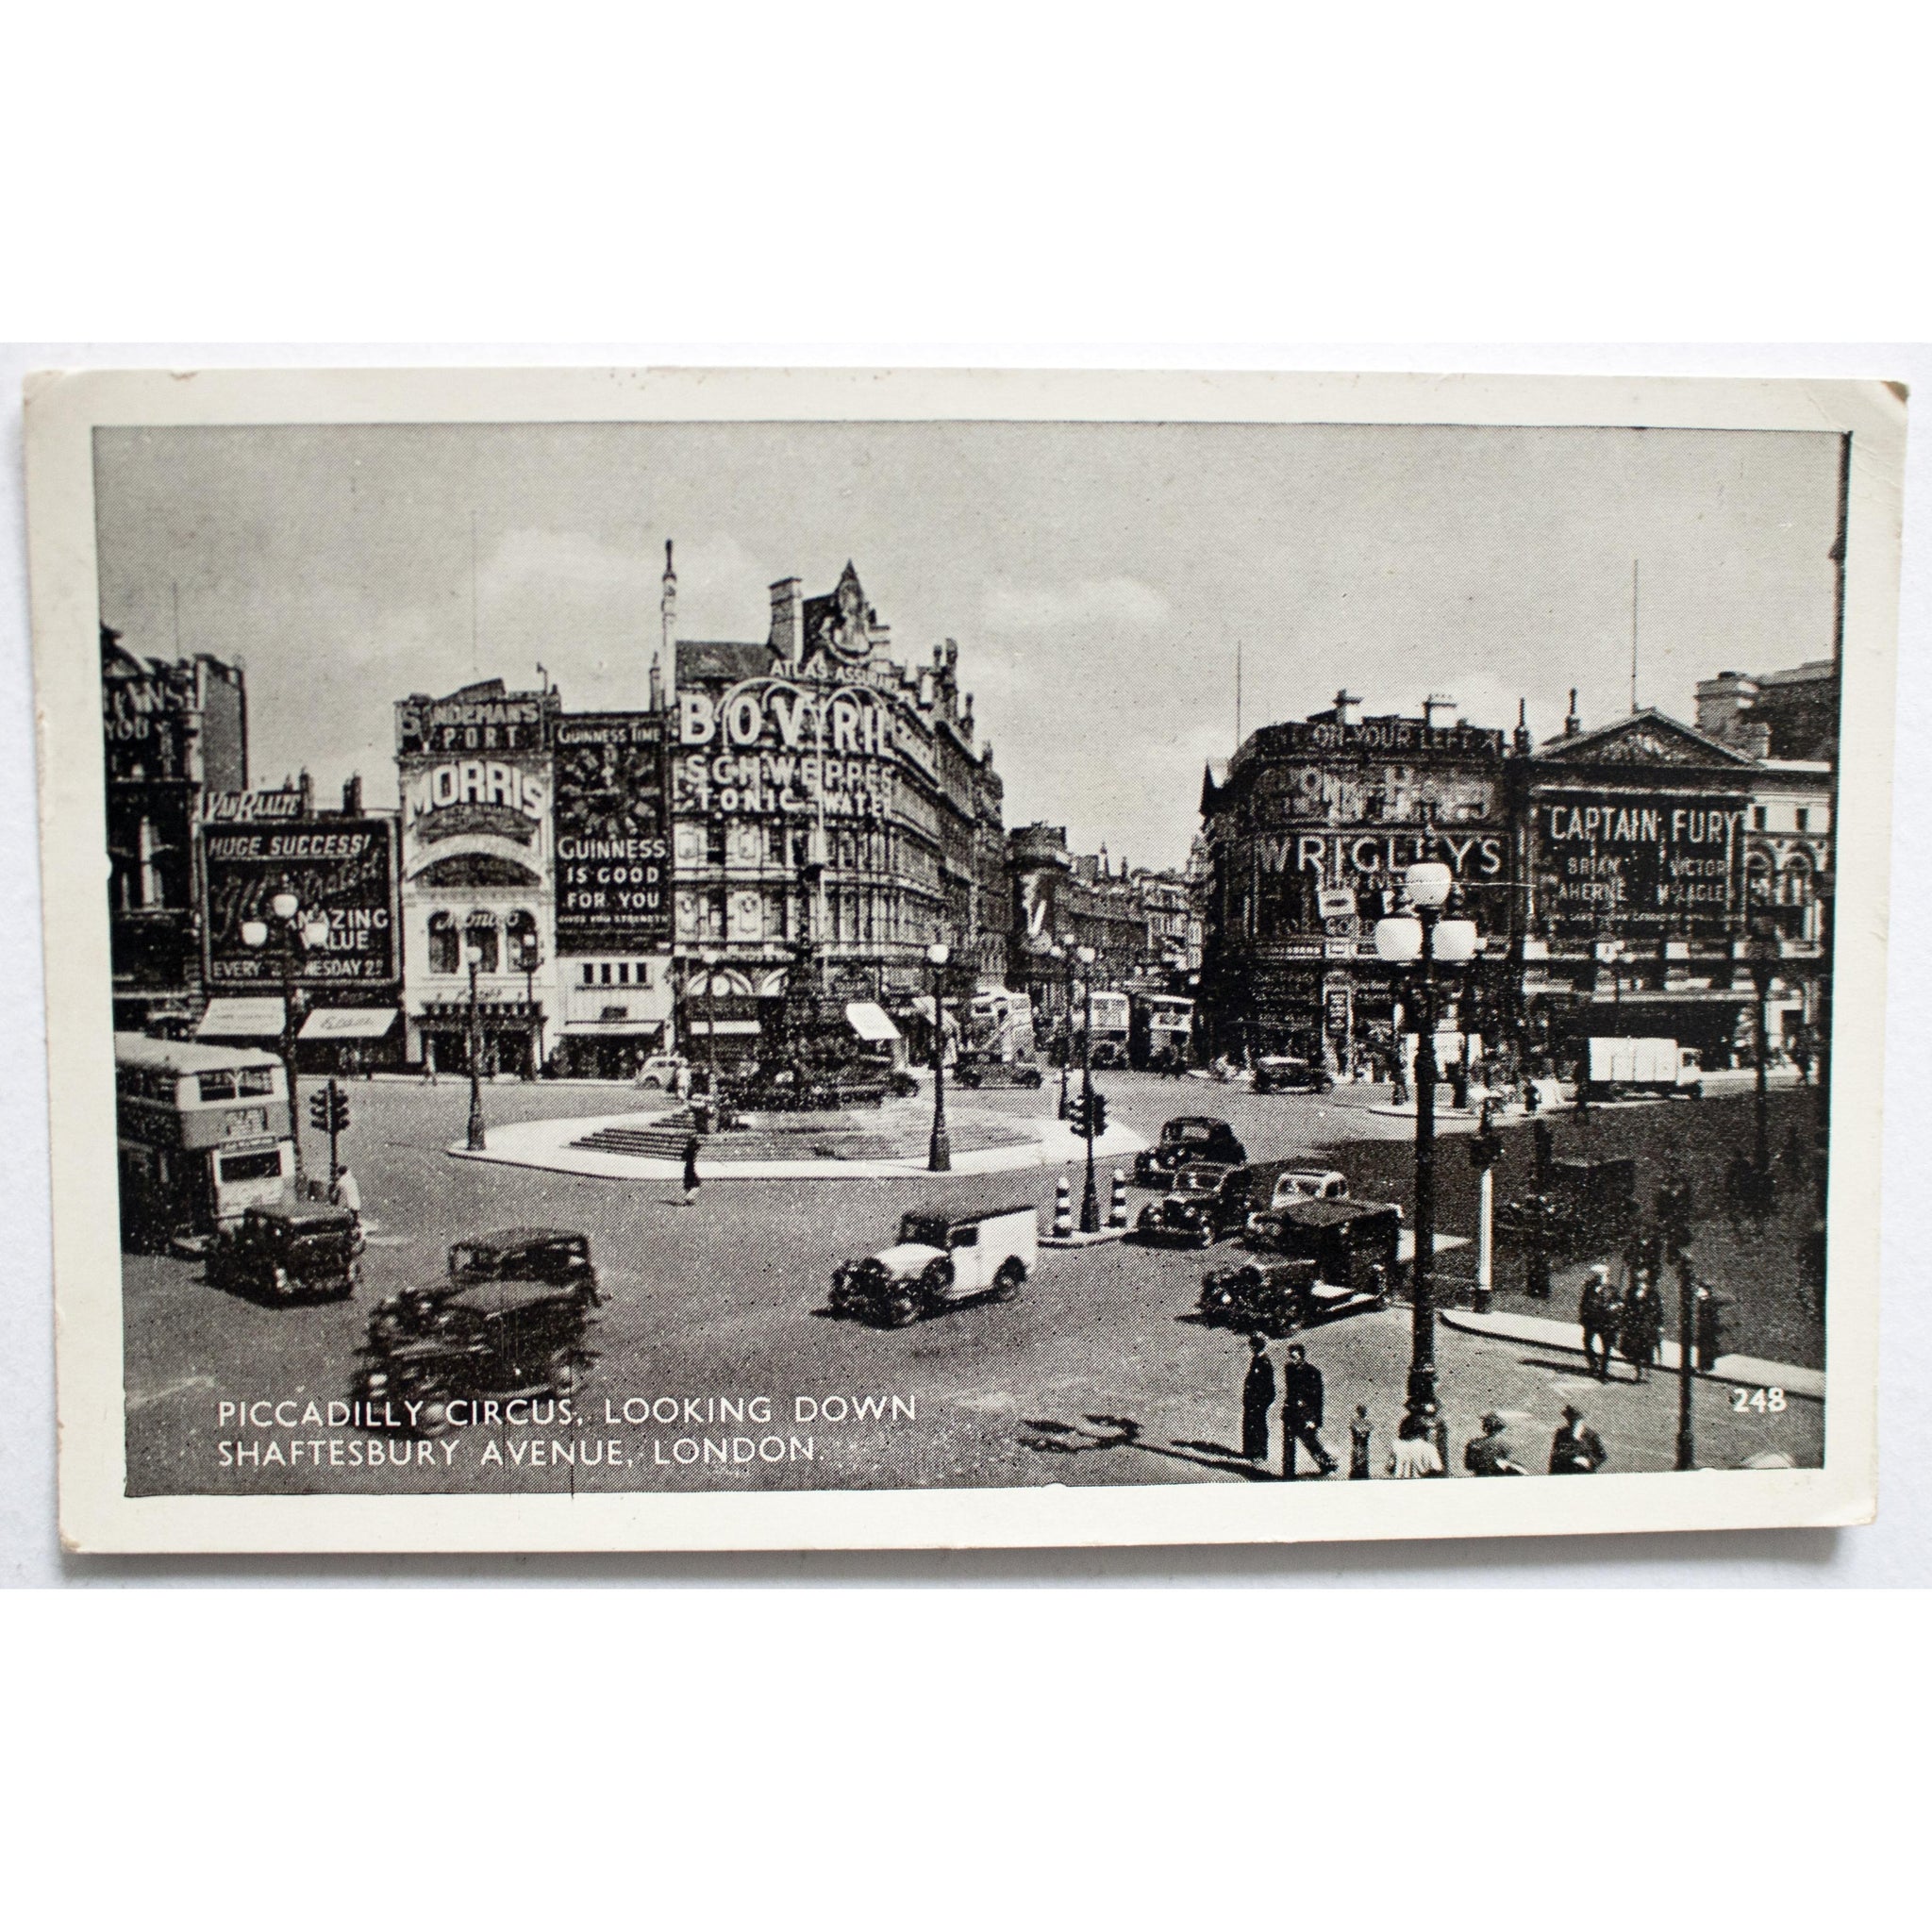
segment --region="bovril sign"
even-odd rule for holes
[[[741,683],[717,698],[700,690],[679,693],[678,753],[674,764],[674,805],[680,811],[761,814],[807,811],[822,804],[828,814],[865,818],[880,816],[888,807],[897,739],[890,708],[876,693],[848,686],[815,691],[772,679]]]

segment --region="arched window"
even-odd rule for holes
[[[427,925],[429,972],[440,974],[455,974],[460,966],[458,934],[454,920],[445,909],[431,913]]]
[[[506,963],[508,971],[531,971],[541,962],[537,923],[533,914],[527,908],[518,908],[510,913],[506,922]]]
[[[493,914],[478,910],[471,913],[465,924],[465,936],[468,945],[479,952],[478,971],[486,975],[499,972],[500,952],[498,924]]]
[[[1812,868],[1808,857],[1801,851],[1793,851],[1789,858],[1779,880],[1781,904],[1801,908],[1811,902],[1813,882]]]
[[[1747,897],[1753,906],[1767,906],[1774,902],[1774,883],[1771,860],[1763,851],[1754,851],[1748,855],[1746,862]]]

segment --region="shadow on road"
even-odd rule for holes
[[[1130,1418],[1091,1413],[1082,1419],[1087,1426],[1042,1419],[1025,1419],[1021,1424],[1023,1446],[1039,1454],[1074,1455],[1108,1450],[1133,1449],[1253,1481],[1274,1480],[1273,1473],[1245,1459],[1222,1444],[1203,1441],[1161,1441],[1148,1438],[1140,1423]]]

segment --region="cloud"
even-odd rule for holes
[[[1022,587],[1000,583],[988,587],[984,599],[981,623],[991,632],[1026,633],[1101,627],[1152,631],[1173,623],[1173,608],[1157,590],[1134,578],[1118,576],[1105,579],[1087,579],[1068,585]]]

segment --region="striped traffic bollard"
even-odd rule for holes
[[[1124,1230],[1128,1225],[1126,1186],[1125,1178],[1122,1170],[1116,1168],[1112,1173],[1111,1199],[1108,1225],[1109,1229]]]
[[[1053,1233],[1056,1239],[1070,1237],[1073,1231],[1073,1222],[1070,1180],[1063,1174],[1057,1183]]]

